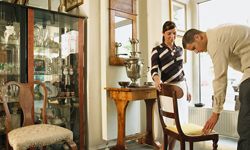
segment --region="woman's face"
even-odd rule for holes
[[[170,44],[174,43],[174,42],[176,38],[176,31],[177,33],[176,28],[173,29],[171,29],[164,32],[163,35],[165,39],[165,41],[163,42]]]

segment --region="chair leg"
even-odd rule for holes
[[[213,140],[213,150],[217,150],[218,144],[217,145],[218,141],[218,138],[214,139]]]
[[[193,150],[193,142],[190,142],[190,150]]]
[[[77,150],[77,146],[76,143],[72,140],[67,140],[66,143],[70,148],[72,150]]]
[[[13,150],[11,146],[10,146],[8,142],[6,145],[6,150]]]
[[[163,146],[164,150],[167,150],[168,148],[168,137],[165,133],[164,135],[164,145]]]
[[[185,150],[185,141],[180,141],[181,150]]]

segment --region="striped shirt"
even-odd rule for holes
[[[181,47],[174,45],[174,49],[172,50],[164,43],[163,43],[153,48],[151,55],[151,75],[153,79],[154,75],[158,75],[158,69],[159,69],[161,74],[161,78],[162,82],[168,83],[182,81],[184,80],[183,61],[183,50]]]

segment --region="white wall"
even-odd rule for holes
[[[113,139],[117,137],[117,117],[116,108],[114,102],[108,97],[104,88],[112,86],[118,87],[117,81],[129,80],[126,75],[125,67],[110,66],[108,62],[109,45],[108,8],[108,0],[93,0],[89,1],[85,0],[85,5],[89,5],[88,34],[88,76],[88,114],[89,122],[88,120],[89,132],[89,143],[90,149],[96,149],[100,145],[105,144],[105,140]],[[162,36],[161,32],[163,23],[169,18],[169,0],[138,0],[138,37],[140,41],[139,47],[142,52],[142,57],[144,60],[144,72],[146,71],[146,67],[151,65],[150,64],[151,49],[157,44],[161,43]],[[142,131],[145,131],[145,103],[140,101],[129,103],[127,108],[126,123],[126,134],[131,134]],[[155,135],[157,139],[161,139],[161,128],[159,125],[157,108],[155,106]],[[190,60],[186,65],[189,71],[192,65]],[[192,58],[188,53],[188,59]],[[151,77],[147,77],[147,80],[151,80]],[[189,80],[193,76],[188,76]],[[146,78],[144,78],[142,82],[146,80]],[[192,83],[191,79],[189,82]]]
[[[109,44],[109,31],[108,4],[109,0],[84,0],[84,4],[77,9],[74,10],[70,13],[77,13],[88,17],[87,22],[87,66],[88,70],[87,75],[88,78],[87,83],[87,93],[88,117],[89,149],[97,149],[100,145],[105,144],[107,140],[113,139],[117,137],[117,117],[116,108],[114,102],[108,97],[104,88],[113,86],[118,87],[117,82],[126,80],[129,81],[125,71],[125,67],[110,66],[108,62]],[[140,41],[139,47],[142,52],[142,57],[144,60],[144,72],[146,72],[148,66],[150,66],[150,57],[152,48],[157,44],[161,43],[162,36],[161,31],[162,25],[169,17],[169,0],[137,0],[138,4],[138,37]],[[131,134],[146,130],[145,129],[145,105],[144,101],[130,102],[127,108],[126,123],[126,134]],[[155,134],[158,139],[161,137],[161,128],[159,125],[157,108],[155,108]],[[57,11],[58,0],[55,0],[52,9]],[[152,80],[148,73],[141,82],[142,83],[147,80]],[[47,7],[44,0],[39,0],[36,2],[44,4],[39,6]],[[191,60],[186,66],[191,67]],[[31,0],[31,4],[35,0]]]

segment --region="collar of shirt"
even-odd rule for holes
[[[173,48],[174,49],[172,49],[163,42],[162,44],[161,42],[161,46],[165,49],[167,48],[168,49],[171,51],[173,51],[177,49],[177,45],[176,47],[175,42]]]

